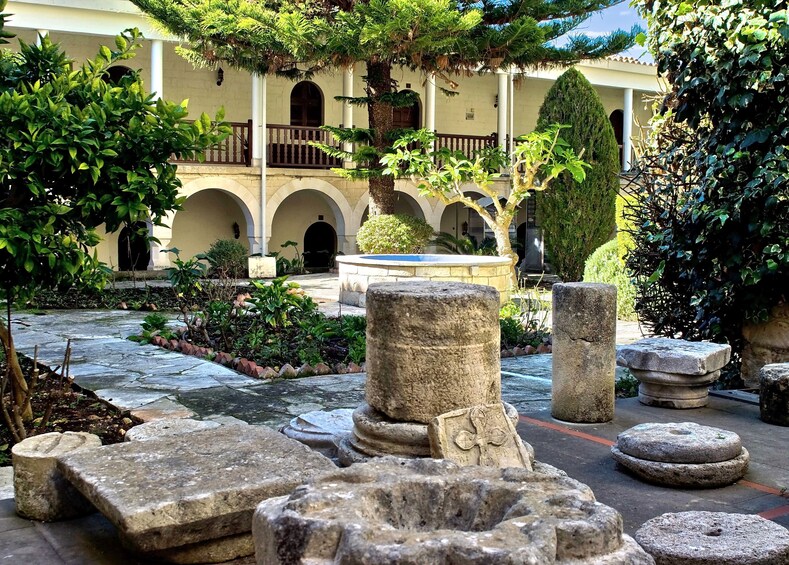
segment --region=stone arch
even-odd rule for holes
[[[342,250],[342,239],[347,233],[348,227],[354,225],[349,221],[353,216],[352,210],[345,196],[335,186],[324,180],[311,177],[291,179],[277,190],[267,201],[266,216],[266,224],[270,229],[273,223],[275,213],[285,199],[300,191],[308,190],[321,193],[334,214],[337,224],[336,229],[338,238],[340,242],[340,250]]]

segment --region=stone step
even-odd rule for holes
[[[148,557],[179,563],[220,562],[253,553],[250,534],[253,511],[260,501],[288,494],[312,476],[337,468],[330,460],[298,442],[264,426],[224,426],[213,429],[89,449],[58,458],[58,469],[118,529],[122,542],[129,548]]]

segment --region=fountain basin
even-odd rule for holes
[[[425,280],[441,282],[451,281],[487,285],[495,288],[499,291],[502,304],[508,299],[510,268],[510,259],[501,257],[466,255],[418,254],[390,254],[386,255],[359,255],[339,256],[335,259],[339,266],[340,303],[365,308],[367,286],[372,283],[417,280]]]

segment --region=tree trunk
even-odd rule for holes
[[[33,415],[31,401],[28,391],[28,385],[26,381],[21,367],[19,363],[10,329],[5,325],[4,321],[0,318],[0,337],[6,356],[6,361],[9,366],[12,401],[17,409],[22,420],[26,422],[32,421]]]
[[[367,89],[370,100],[368,107],[369,126],[373,132],[373,147],[382,154],[391,144],[389,137],[392,130],[393,113],[391,104],[380,97],[393,92],[393,85],[391,77],[391,64],[384,62],[376,62],[368,61],[366,65],[367,69]],[[369,215],[393,214],[395,205],[394,177],[390,176],[374,176],[369,179]],[[371,164],[371,169],[382,168],[379,164]]]
[[[497,246],[497,251],[499,256],[509,258],[510,260],[510,291],[518,290],[518,280],[516,272],[516,267],[518,260],[518,255],[512,249],[509,236],[509,224],[512,222],[508,222],[506,226],[503,226],[498,223],[489,226],[493,231]]]

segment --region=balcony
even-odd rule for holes
[[[339,143],[327,132],[316,127],[309,127],[272,124],[267,124],[266,151],[267,166],[274,168],[294,168],[327,169],[342,166],[342,160],[329,156],[309,142],[317,142],[339,148]],[[252,151],[252,120],[245,122],[230,122],[231,134],[222,142],[206,150],[203,163],[210,164],[250,166]],[[437,133],[435,145],[436,150],[444,148],[470,155],[477,151],[487,147],[494,147],[497,142],[496,134],[485,136]],[[196,163],[196,160],[176,159],[179,163]]]

